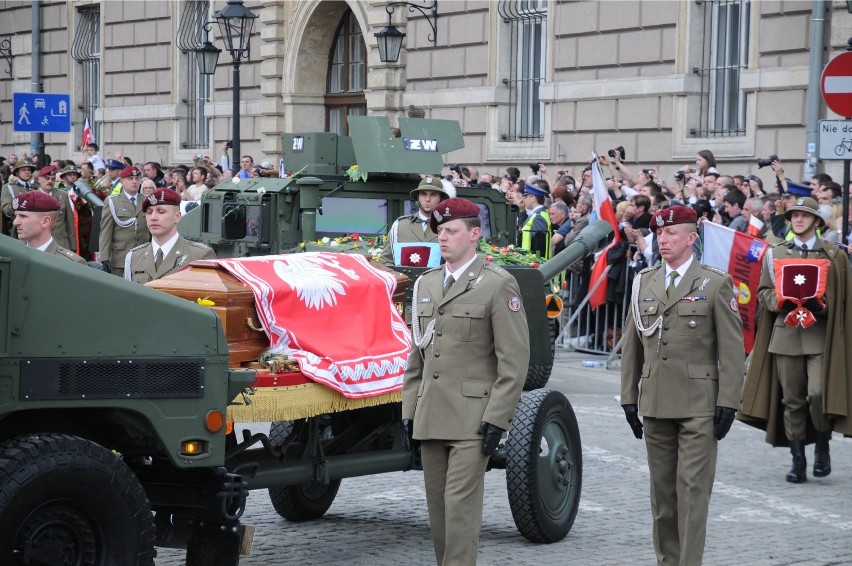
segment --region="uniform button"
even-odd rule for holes
[[[664,345],[668,345],[668,341],[665,341],[665,340],[661,343]]]
[[[660,357],[664,360],[667,360],[667,355],[663,354],[665,355],[663,355]]]
[[[440,353],[438,352],[437,351],[434,355],[435,358],[439,358],[440,357]]]
[[[443,309],[439,309],[438,313],[439,315],[443,315],[444,314],[444,310]]]
[[[466,309],[465,314],[469,314],[468,315],[471,313],[469,312],[471,311],[467,310]]]
[[[666,331],[670,330],[669,329],[669,326],[667,325],[662,328]]]
[[[442,331],[438,330],[437,332],[436,330],[436,335],[438,336],[442,336]]]
[[[434,379],[438,379],[439,378],[439,374],[438,373],[434,373],[433,376]]]

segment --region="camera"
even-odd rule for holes
[[[194,160],[199,161],[197,160],[202,160],[203,158],[202,154],[196,154],[194,158]]]
[[[615,149],[611,149],[607,152],[609,157],[615,159],[616,157],[616,152],[617,150],[620,156],[619,160],[624,161],[626,157],[626,153],[623,146],[619,146]]]
[[[460,164],[454,163],[449,166],[450,171],[454,171],[459,174],[461,175],[461,169],[459,165]]]
[[[675,180],[680,181],[686,180],[685,179],[685,173],[682,171],[675,171],[674,176]]]
[[[233,147],[232,144],[232,140],[227,140],[225,146],[227,149],[231,149]]]
[[[563,170],[558,170],[557,173],[557,178],[560,178],[565,175],[565,171]]]
[[[758,158],[757,161],[758,168],[762,168],[766,166],[771,166],[772,162],[778,160],[778,155],[773,154],[766,158]]]
[[[540,163],[531,163],[529,166],[531,170],[534,174],[538,173],[542,164]]]
[[[652,176],[653,174],[653,170],[651,169],[642,169],[642,171],[645,175]]]

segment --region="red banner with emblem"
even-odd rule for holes
[[[808,299],[814,299],[823,306],[822,298],[824,297],[830,263],[828,259],[812,259],[786,258],[784,259],[775,259],[773,263],[777,303],[777,307],[781,309],[783,304],[788,301],[793,302],[797,307],[785,317],[785,324],[789,326],[800,326],[806,329],[816,323],[813,313],[803,305]]]
[[[268,336],[273,351],[284,353],[299,364],[301,372],[312,380],[332,388],[349,398],[359,398],[385,394],[401,389],[406,362],[411,346],[410,332],[391,299],[397,284],[393,275],[372,267],[364,255],[317,252],[246,258],[216,260],[219,264],[252,289],[259,317]]]

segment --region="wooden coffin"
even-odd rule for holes
[[[256,361],[261,353],[269,346],[269,340],[262,328],[255,306],[252,290],[211,260],[197,260],[181,271],[147,283],[148,286],[194,302],[198,299],[208,299],[216,304],[210,307],[221,319],[229,350],[229,366],[238,368],[245,362]]]

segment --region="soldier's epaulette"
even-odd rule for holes
[[[60,246],[59,248],[58,246],[58,251],[62,254],[72,259],[73,259],[78,255],[71,251]]]
[[[145,247],[150,246],[150,242],[147,242],[130,249],[129,251],[132,252],[139,250]]]
[[[512,277],[508,271],[496,264],[487,261],[484,265],[485,269],[493,272],[503,277]]]
[[[663,266],[661,265],[663,264],[658,264],[658,265],[646,267],[638,273],[641,274],[649,273],[658,269]]]
[[[702,264],[702,267],[705,269],[720,275],[725,276],[729,275],[729,273],[723,270],[710,265]]]
[[[191,240],[186,239],[186,242],[190,245],[197,248],[205,250],[212,249],[207,245],[203,243]]]
[[[422,273],[420,277],[427,274],[432,273],[436,271],[443,270],[443,265],[441,265],[427,270]]]

